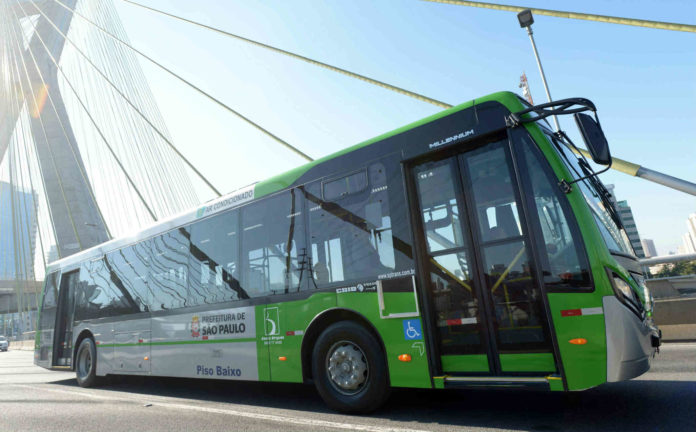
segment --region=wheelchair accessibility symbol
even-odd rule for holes
[[[422,333],[420,320],[416,319],[412,320],[406,320],[402,321],[403,324],[404,336],[406,340],[422,340]]]

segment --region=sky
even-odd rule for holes
[[[515,13],[411,0],[293,0],[140,0],[145,4],[453,104],[459,104],[503,89],[517,92],[520,75],[525,72],[536,104],[547,101],[526,30],[520,28]],[[244,115],[316,159],[438,112],[441,108],[166,17],[119,0],[113,0],[132,44]],[[536,15],[533,30],[553,98],[586,97],[594,102],[614,156],[696,183],[696,34],[549,17]],[[177,147],[224,193],[296,167],[305,161],[146,61],[140,62]],[[641,237],[654,239],[659,255],[678,249],[689,213],[696,213],[696,197],[613,171],[600,175],[603,182],[616,185],[615,196],[631,205]],[[692,0],[586,0],[582,2],[539,0],[512,0],[507,4],[691,24],[696,24],[696,3]],[[203,202],[214,196],[200,181],[194,181]],[[567,131],[576,129],[570,117],[560,121]]]

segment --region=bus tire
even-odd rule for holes
[[[314,381],[319,394],[331,409],[346,413],[368,413],[377,409],[386,401],[390,392],[387,364],[381,346],[374,336],[360,324],[350,321],[341,321],[331,325],[322,332],[314,345],[312,357],[312,369]]]
[[[94,341],[91,337],[86,337],[80,344],[78,348],[75,363],[76,378],[79,386],[84,387],[93,387],[99,385],[102,381],[96,374],[97,361],[96,348]]]

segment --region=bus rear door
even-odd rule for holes
[[[60,279],[60,286],[58,298],[53,354],[53,367],[70,367],[72,359],[72,335],[74,315],[74,304],[75,292],[79,279],[79,269],[71,272],[63,274]]]

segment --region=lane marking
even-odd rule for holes
[[[229,409],[215,408],[167,402],[163,401],[161,396],[156,396],[145,399],[125,397],[106,396],[79,391],[48,388],[43,386],[16,384],[9,384],[9,386],[64,394],[77,395],[100,400],[122,401],[141,404],[148,403],[165,408],[180,410],[198,411],[207,413],[228,415],[259,420],[263,420],[280,423],[289,423],[304,426],[373,432],[430,432],[425,430],[417,429],[339,422],[326,420],[312,419],[270,414],[258,413]]]
[[[668,350],[673,348],[678,349],[696,349],[696,343],[674,343],[666,341],[663,341],[662,345],[660,347],[661,350]]]

